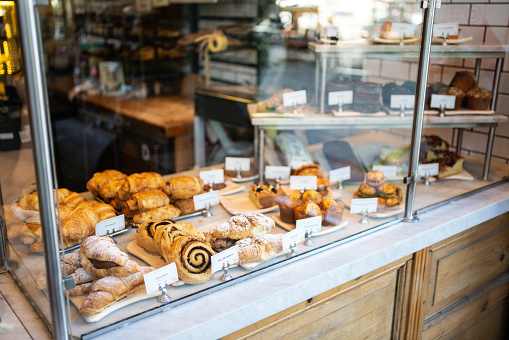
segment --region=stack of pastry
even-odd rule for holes
[[[323,197],[328,193],[328,189],[329,181],[323,175],[322,167],[315,163],[306,164],[301,166],[293,171],[292,175],[297,176],[317,176],[317,190]]]
[[[343,206],[332,199],[328,198],[323,198],[317,191],[311,190],[307,190],[301,195],[294,195],[284,196],[277,199],[280,212],[280,217],[283,222],[290,223],[294,223],[298,220],[318,216],[322,216],[322,226],[335,226],[341,223],[343,215]]]
[[[181,222],[177,222],[167,219],[153,220],[142,223],[138,228],[135,237],[137,245],[147,250],[147,251],[161,255],[167,263],[175,262],[179,278],[186,283],[195,285],[205,283],[212,277],[211,268],[211,258],[215,253],[211,246],[206,242],[204,234],[197,228],[189,223]]]
[[[221,223],[207,233],[207,239],[213,248],[219,252],[235,245],[239,246],[239,263],[261,262],[269,259],[275,256],[282,251],[282,234],[267,234],[274,228],[275,224],[274,220],[260,213],[242,213],[231,217],[226,221]]]
[[[382,171],[374,170],[367,173],[366,172],[365,181],[361,183],[357,191],[354,193],[353,198],[378,198],[378,210],[388,209],[386,210],[399,209],[402,199],[402,191],[397,185],[388,183],[385,182],[385,177]]]
[[[101,172],[96,172],[91,179],[87,182],[86,187],[95,197],[101,197],[105,202],[109,202],[117,197],[117,192],[120,188],[126,179],[127,175],[119,171],[111,169],[112,170],[105,170]]]
[[[143,275],[153,271],[153,267],[141,267],[135,262],[129,259],[128,255],[120,250],[111,238],[106,236],[90,236],[84,240],[80,248],[74,252],[63,257],[62,268],[65,275],[74,276],[76,287],[66,292],[70,296],[89,294],[85,299],[79,310],[81,316],[89,316],[100,312],[113,303],[144,287]],[[46,274],[42,270],[37,279],[37,287],[43,290],[46,286]]]

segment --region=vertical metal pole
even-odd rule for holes
[[[488,141],[487,145],[483,170],[482,180],[487,180],[488,178],[491,160],[495,133],[495,128],[497,128],[493,126],[489,128],[489,132]],[[504,58],[498,58],[496,64],[495,74],[493,82],[492,100],[490,104],[490,110],[496,110],[497,97],[500,79]]]
[[[457,136],[456,149],[456,153],[459,157],[461,154],[461,149],[463,137],[463,132],[464,132],[463,128],[458,128],[457,131]]]
[[[205,138],[205,129],[204,125],[205,125],[204,119],[195,113],[194,120],[194,127],[193,125],[194,133],[194,156],[195,162],[194,168],[200,168],[206,166]],[[201,106],[195,105],[196,108],[199,108]],[[199,102],[196,100],[196,104]]]
[[[319,54],[315,54],[315,91],[314,104],[318,107],[320,106],[319,102],[320,76],[320,59]]]
[[[264,182],[264,150],[265,146],[264,144],[265,132],[263,128],[259,126],[258,129],[258,156],[259,176],[259,182],[262,183]]]
[[[474,75],[477,81],[479,82],[480,73],[481,65],[481,60],[483,59],[478,58],[475,60],[475,64]]]
[[[327,63],[327,55],[324,53],[322,53],[321,58],[321,77],[320,82],[321,80],[320,93],[320,113],[324,113],[325,111],[325,101],[326,83]]]
[[[34,155],[40,210],[45,259],[53,335],[57,339],[67,339],[69,333],[60,261],[55,208],[55,199],[53,194],[54,182],[53,155],[51,147],[52,142],[46,82],[42,63],[43,57],[41,48],[42,44],[39,27],[39,19],[36,4],[43,4],[42,1],[25,0],[16,2],[18,9],[18,21],[21,34],[22,50],[28,99],[28,106],[31,123],[31,129],[34,148]]]
[[[418,179],[418,165],[422,132],[425,97],[426,86],[428,73],[432,34],[433,23],[435,8],[435,0],[421,2],[424,9],[422,38],[421,41],[418,72],[417,79],[417,92],[415,100],[413,121],[412,134],[411,151],[408,177],[404,177],[404,183],[407,184],[407,191],[405,201],[405,211],[403,219],[404,222],[415,222],[419,220],[413,213],[416,186]]]

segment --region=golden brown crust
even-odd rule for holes
[[[145,212],[139,212],[133,216],[133,222],[137,224],[145,222],[150,220],[171,219],[178,217],[182,214],[179,209],[170,204],[160,208],[153,209]]]
[[[125,181],[125,176],[124,178],[117,180],[113,180],[107,183],[101,187],[99,194],[103,199],[107,200],[111,200],[115,198],[116,198],[118,190],[119,190]]]
[[[132,195],[130,199],[127,200],[125,205],[129,210],[134,211],[146,211],[162,207],[167,205],[170,203],[170,199],[168,197],[163,191],[159,190],[151,190],[147,191],[141,192]]]
[[[378,193],[378,197],[379,196],[383,198],[391,198],[396,196],[396,192],[398,188],[398,186],[394,184],[388,183],[382,183],[377,189]]]
[[[295,208],[294,207],[294,211],[296,220],[303,219],[311,217],[319,216],[323,216],[322,215],[320,208],[317,204],[312,202],[309,202]]]
[[[376,170],[372,170],[374,171],[367,172],[365,176],[365,181],[368,185],[376,187],[380,185],[384,182],[385,178],[383,172]]]
[[[321,194],[318,192],[314,190],[308,190],[304,192],[301,197],[301,201],[305,203],[311,202],[314,203],[319,204],[321,203],[323,199]]]
[[[150,220],[142,223],[137,229],[135,236],[136,243],[141,247],[152,253],[160,253],[160,247],[157,247],[155,241],[156,232],[160,228],[162,229],[170,225],[174,225],[176,223],[170,219],[159,219],[157,220]]]
[[[112,181],[117,180],[124,180],[127,176],[121,172],[117,170],[103,170],[105,171],[95,173],[91,179],[87,182],[86,187],[94,196],[98,196],[102,187],[106,184]]]
[[[150,190],[160,190],[164,187],[165,183],[161,175],[157,173],[153,172],[145,172],[141,173],[135,173],[128,176],[125,180],[123,184],[117,193],[117,199],[126,201],[133,194]]]
[[[303,204],[303,203],[298,196],[290,195],[288,196],[282,196],[277,198],[276,203],[278,204],[280,212],[280,217],[283,222],[291,223],[295,222],[294,208],[298,206]]]
[[[179,177],[173,177],[166,180],[162,190],[169,196],[172,201],[179,199],[187,199],[191,198],[196,195],[203,193],[204,189],[204,184],[201,178],[193,176],[183,176]]]
[[[338,203],[332,199],[327,198],[322,201],[323,202],[319,205],[323,216],[322,226],[335,226],[339,225],[342,221],[344,209],[343,206]]]
[[[294,175],[299,176],[312,176],[323,177],[323,175],[322,168],[317,164],[307,164],[298,168],[294,171]]]
[[[181,211],[181,215],[188,215],[196,212],[196,210],[194,204],[194,200],[191,198],[187,199],[181,199],[177,200],[172,203],[175,206]]]
[[[361,183],[358,189],[359,193],[363,195],[365,197],[372,197],[376,196],[377,192],[377,188],[369,185],[368,184],[363,182],[364,183]]]

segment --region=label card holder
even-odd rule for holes
[[[329,179],[330,183],[341,182],[351,179],[351,167],[349,166],[331,170],[329,173]]]
[[[450,36],[454,36],[459,34],[459,23],[457,22],[452,22],[450,23],[442,23],[434,24],[433,27],[433,36],[436,37]]]
[[[378,198],[361,198],[359,199],[352,199],[351,202],[350,213],[353,214],[361,213],[364,211],[367,213],[373,213],[377,211]]]
[[[117,216],[97,223],[95,227],[95,235],[98,236],[102,236],[111,234],[117,231],[125,229],[125,219],[123,214],[118,216]]]
[[[409,37],[414,37],[415,35],[415,25],[406,23],[392,23],[391,26],[391,35],[396,35],[402,37],[402,36]]]
[[[147,295],[159,290],[159,287],[165,288],[166,286],[179,280],[178,275],[176,264],[174,262],[144,275],[143,276]]]
[[[200,179],[206,184],[210,185],[215,184],[219,184],[224,183],[224,170],[222,169],[216,169],[214,170],[200,171],[199,176]]]
[[[266,166],[265,169],[265,178],[268,179],[286,179],[290,178],[291,170],[292,169],[288,166]]]
[[[451,95],[442,95],[432,94],[431,99],[430,107],[433,108],[442,109],[440,108],[449,109],[454,109],[455,107],[456,97]]]
[[[226,170],[237,171],[249,171],[250,169],[250,158],[236,157],[226,157],[225,160],[225,168]]]
[[[414,108],[415,100],[415,95],[391,95],[390,102],[391,109],[392,108],[399,109],[403,108],[408,109],[412,109]]]
[[[305,233],[304,229],[297,229],[297,228],[287,233],[282,236],[282,245],[283,249],[282,250],[284,251],[289,249],[295,245],[305,240]]]
[[[224,265],[230,266],[239,262],[239,250],[237,245],[229,248],[221,252],[216,254],[211,257],[211,272],[214,273],[222,269]]]
[[[429,163],[425,164],[419,164],[418,167],[418,176],[419,176],[423,177],[427,175],[430,176],[437,176],[439,173],[439,164],[437,163]]]
[[[353,101],[353,91],[334,91],[328,93],[328,105],[340,105],[351,104]]]
[[[195,210],[201,210],[206,208],[207,206],[211,206],[216,205],[220,203],[219,198],[219,191],[215,190],[216,191],[211,191],[206,193],[193,196],[193,200],[195,208]]]
[[[304,230],[304,233],[309,233],[309,231],[314,232],[312,233],[320,232],[322,227],[322,216],[315,216],[309,218],[296,220],[296,229],[300,229]]]
[[[389,179],[396,178],[397,176],[397,166],[391,166],[377,165],[373,165],[372,170],[376,170],[380,171],[384,173],[385,178]]]
[[[317,188],[317,176],[291,176],[290,179],[290,189],[293,190],[316,190]]]
[[[307,99],[306,90],[301,90],[299,91],[287,92],[282,94],[283,100],[283,105],[286,107],[292,106],[296,106],[307,103]]]

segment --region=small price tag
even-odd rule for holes
[[[135,0],[135,7],[137,11],[142,12],[150,12],[152,9],[152,4],[151,0]]]
[[[27,143],[31,141],[31,137],[29,125],[24,125],[21,131],[19,131],[19,133],[20,139],[22,143]]]
[[[333,25],[328,25],[326,29],[327,38],[328,37],[338,37],[339,33],[339,31],[337,27]]]
[[[6,132],[4,133],[0,133],[0,140],[9,140],[14,139],[14,133],[10,132]]]
[[[322,223],[322,216],[316,216],[308,218],[296,220],[296,228],[299,229],[303,229],[305,233],[310,231],[315,232],[319,232],[321,231]]]
[[[118,216],[117,216],[97,223],[95,229],[95,235],[97,236],[101,236],[108,235],[125,228],[125,219],[123,214]]]
[[[208,185],[224,183],[224,170],[222,169],[215,169],[217,170],[200,171],[199,176],[205,184],[210,184]]]
[[[397,174],[397,166],[391,166],[377,165],[373,165],[373,166],[372,170],[376,170],[380,171],[384,173],[385,178],[389,179],[394,178],[396,178]]]
[[[290,178],[291,168],[292,167],[286,166],[266,166],[265,169],[265,178],[268,179],[286,179]]]
[[[450,109],[454,109],[456,100],[456,97],[451,95],[442,95],[432,94],[431,99],[430,107],[432,108],[436,108],[440,109],[441,108]]]
[[[143,276],[147,295],[156,291],[158,291],[160,286],[165,287],[170,284],[179,280],[178,275],[176,264],[174,262],[144,275]]]
[[[328,104],[331,105],[338,105],[351,104],[353,101],[353,91],[334,91],[328,93]]]
[[[415,95],[391,95],[391,99],[390,104],[391,108],[402,109],[400,108],[407,109],[412,109],[414,108],[415,100]]]
[[[317,188],[317,176],[290,176],[290,189],[293,190],[316,190]]]
[[[430,176],[435,176],[439,174],[439,164],[437,163],[428,163],[426,164],[419,164],[418,167],[418,176],[422,177],[427,175]]]
[[[235,264],[239,262],[238,246],[236,245],[227,249],[211,257],[211,272],[214,273],[222,269],[225,264],[229,266]]]
[[[344,167],[332,170],[329,173],[329,179],[330,183],[341,182],[351,179],[351,167],[349,166],[345,166],[347,167]]]
[[[212,206],[220,203],[219,198],[219,191],[214,190],[216,191],[212,191],[202,194],[193,196],[194,206],[195,206],[195,210],[199,210],[204,209],[208,205]]]
[[[415,33],[415,25],[407,23],[392,23],[391,28],[391,35],[403,36],[408,37],[414,37]]]
[[[239,171],[249,171],[250,169],[250,159],[248,158],[234,157],[226,157],[225,160],[225,168],[226,170]]]
[[[297,228],[287,233],[282,236],[282,243],[283,251],[284,251],[297,244],[305,240],[305,233],[304,229],[297,229]]]
[[[350,213],[354,214],[359,213],[363,213],[361,212],[365,211],[368,213],[372,212],[376,212],[377,210],[378,199],[376,198],[363,198],[359,199],[352,199],[351,202]]]
[[[451,23],[444,23],[434,24],[433,27],[433,35],[434,37],[438,37],[458,35],[459,31],[459,26],[458,22],[453,22]]]
[[[154,9],[155,8],[160,7],[164,7],[170,5],[170,1],[168,0],[152,0]]]
[[[306,90],[302,90],[298,91],[295,91],[291,92],[283,93],[282,98],[283,96],[283,104],[285,107],[292,106],[297,106],[302,104],[306,104],[307,102]]]

